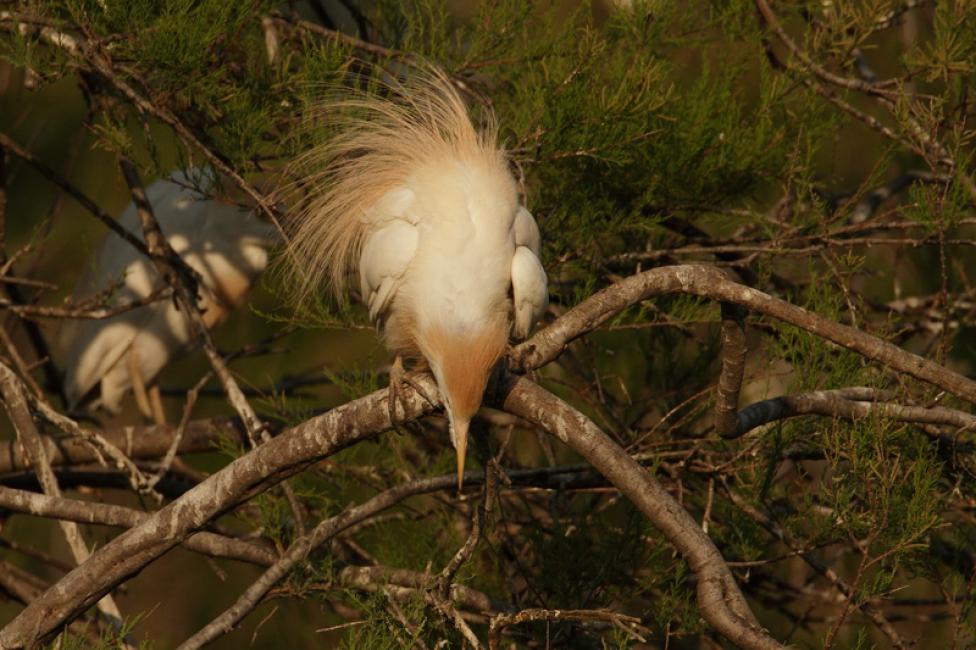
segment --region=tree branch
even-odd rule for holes
[[[724,438],[737,438],[757,427],[784,419],[810,414],[851,419],[857,419],[875,415],[902,422],[951,426],[968,431],[976,430],[976,416],[952,408],[912,406],[888,402],[894,396],[886,391],[860,387],[852,387],[840,389],[808,392],[803,394],[782,396],[751,404],[738,413],[735,429]]]
[[[721,328],[722,348],[722,365],[716,393],[714,423],[715,431],[722,435],[735,430],[738,405],[746,358],[745,311],[739,306],[723,302],[721,306],[722,322]]]
[[[61,493],[56,479],[46,456],[35,424],[28,407],[28,403],[19,380],[10,368],[0,361],[0,392],[11,421],[25,449],[44,492],[52,497],[60,497]],[[59,523],[76,564],[81,565],[89,558],[89,550],[82,537],[80,529],[74,522],[60,521]],[[106,594],[97,603],[100,611],[117,621],[121,621],[121,613],[110,595]]]
[[[73,198],[114,233],[135,248],[144,255],[148,255],[148,250],[145,243],[127,230],[86,195],[6,135],[0,132],[0,148],[10,152],[31,166],[52,183],[56,185]]]
[[[750,610],[725,561],[712,542],[695,521],[654,478],[587,418],[567,404],[525,378],[508,376],[503,408],[546,429],[582,456],[627,497],[678,550],[698,578],[697,597],[704,618],[730,641],[744,648],[783,648],[780,644],[764,633]]]
[[[292,428],[234,461],[138,525],[124,532],[93,554],[85,564],[68,573],[54,586],[32,602],[0,631],[0,649],[31,646],[52,635],[67,621],[76,617],[106,592],[166,552],[209,521],[245,498],[261,492],[315,462],[391,427],[387,402],[388,392],[384,389],[343,405]],[[406,390],[401,404],[404,419],[415,419],[432,408],[424,398],[412,390]],[[414,378],[428,394],[437,394],[436,385],[428,375]]]
[[[456,483],[458,477],[442,476],[436,478],[413,481],[390,489],[375,496],[362,504],[346,510],[340,514],[320,522],[310,533],[295,540],[286,553],[242,594],[233,605],[180,645],[178,650],[195,650],[228,632],[259,604],[269,590],[290,572],[294,566],[305,558],[312,551],[345,529],[390,507],[413,495],[449,488]]]
[[[51,496],[0,486],[0,508],[35,516],[57,519],[61,521],[104,525],[121,528],[130,528],[147,519],[151,514],[122,506]],[[187,538],[182,544],[188,549],[208,556],[229,558],[262,566],[271,566],[277,559],[272,551],[259,545],[207,532],[199,532]]]
[[[133,460],[140,460],[160,458],[165,455],[175,435],[176,427],[165,425],[149,425],[145,426],[134,426],[100,432],[101,437]],[[190,421],[186,427],[177,452],[183,454],[210,451],[223,439],[242,446],[247,442],[236,419],[219,417]],[[75,437],[65,437],[59,438],[41,435],[41,440],[47,457],[52,467],[87,464],[99,461],[99,456],[89,443]],[[30,469],[29,458],[22,442],[0,442],[0,475]]]
[[[678,293],[698,296],[732,303],[796,326],[890,368],[935,385],[971,403],[976,403],[976,382],[962,375],[864,332],[835,322],[757,290],[734,282],[712,267],[701,265],[680,265],[652,269],[617,282],[588,298],[531,338],[514,349],[511,358],[512,366],[522,369],[534,369],[552,361],[575,339],[595,329],[615,315],[630,306],[655,296]]]
[[[67,574],[56,587],[46,592],[0,631],[0,646],[19,647],[42,640],[124,578],[136,572],[222,512],[314,462],[391,426],[386,406],[387,392],[383,389],[299,425],[248,453],[95,553],[85,565]],[[589,420],[526,380],[510,380],[504,408],[557,434],[630,498],[676,546],[699,576],[699,600],[706,617],[718,630],[735,642],[751,647],[780,647],[754,626],[754,620],[725,563],[695,521],[641,468],[598,430]],[[890,366],[940,386],[971,400],[976,394],[974,382],[862,332],[832,322],[750,288],[734,283],[708,267],[681,266],[651,270],[620,282],[594,295],[515,350],[515,359],[524,367],[537,367],[555,357],[572,340],[604,322],[615,313],[650,296],[677,292],[716,298],[792,323]],[[406,392],[404,419],[414,419],[432,407],[413,390]],[[436,387],[428,375],[416,378],[427,393],[436,394]]]

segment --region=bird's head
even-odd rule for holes
[[[508,324],[504,318],[498,318],[470,328],[452,329],[437,325],[427,328],[416,337],[425,357],[430,364],[443,398],[450,425],[451,440],[457,452],[457,465],[459,489],[463,479],[469,424],[482,403],[485,387],[495,365],[504,353],[507,342]]]

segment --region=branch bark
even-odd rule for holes
[[[681,265],[651,269],[617,282],[588,298],[531,338],[514,349],[511,359],[512,366],[523,369],[537,368],[555,359],[573,340],[594,329],[628,307],[655,296],[678,293],[698,296],[740,305],[752,312],[760,313],[796,326],[890,368],[935,385],[967,401],[976,404],[976,382],[962,375],[864,332],[835,322],[757,290],[732,281],[712,267],[695,265]]]
[[[63,522],[98,524],[122,528],[130,528],[147,519],[151,514],[122,506],[51,496],[0,486],[0,508],[35,516],[58,519]],[[259,545],[208,532],[199,532],[187,538],[182,544],[188,549],[208,556],[229,558],[262,566],[271,566],[277,559],[272,551]]]
[[[46,494],[56,498],[62,495],[55,476],[47,459],[34,421],[29,409],[27,400],[20,382],[12,370],[0,361],[0,389],[7,412],[21,442],[26,450],[39,482]],[[75,563],[81,566],[90,556],[88,548],[76,523],[68,521],[59,521]],[[116,621],[121,621],[121,614],[116,604],[107,592],[97,603],[99,610]]]
[[[0,631],[0,648],[31,647],[52,636],[67,621],[79,615],[106,592],[181,542],[193,532],[243,499],[261,492],[315,462],[391,427],[385,388],[304,422],[242,456],[136,526],[124,532],[93,554],[86,563],[70,572],[53,587],[32,602]],[[404,419],[415,419],[433,407],[413,390],[407,390],[401,403]],[[437,394],[436,385],[429,376],[420,376],[414,379],[429,394]]]
[[[133,426],[100,432],[101,437],[133,460],[159,459],[165,455],[175,435],[176,427],[165,425]],[[240,445],[246,444],[246,437],[240,429],[238,420],[225,417],[189,421],[177,450],[178,454],[211,451],[221,439]],[[90,464],[99,460],[99,456],[90,444],[77,437],[56,437],[41,435],[40,439],[51,467]],[[23,443],[18,441],[0,443],[0,475],[30,469],[30,461]]]
[[[745,322],[745,310],[737,305],[722,303],[721,307],[722,321],[721,329],[722,349],[722,365],[716,393],[714,427],[717,433],[724,435],[735,430],[739,398],[745,365],[746,349]]]
[[[813,392],[778,397],[751,404],[738,413],[736,427],[733,433],[724,437],[731,438],[738,437],[759,426],[784,419],[810,414],[851,419],[861,418],[875,415],[903,422],[950,426],[967,431],[976,430],[976,416],[952,408],[905,405],[887,401],[893,397],[885,392],[859,386],[840,389]]]
[[[349,403],[299,425],[248,453],[188,492],[184,496],[109,543],[25,609],[0,632],[0,647],[21,647],[37,643],[94,602],[103,593],[142,568],[234,504],[265,489],[325,457],[390,427],[386,389]],[[703,614],[720,632],[734,642],[747,647],[766,648],[781,647],[759,629],[727,566],[703,531],[654,479],[585,417],[525,379],[509,379],[505,409],[551,431],[580,453],[643,511],[687,559],[699,578],[698,595]],[[891,367],[939,386],[971,401],[976,401],[976,383],[957,374],[860,331],[827,320],[758,291],[732,282],[710,267],[680,266],[650,270],[620,282],[588,299],[514,351],[515,364],[527,368],[537,367],[556,357],[573,339],[595,328],[622,309],[654,295],[679,292],[718,299],[789,322]],[[413,390],[406,390],[403,418],[413,419],[433,408]],[[436,395],[436,386],[428,375],[416,378],[425,392]]]
[[[503,408],[546,429],[582,456],[626,496],[679,551],[698,578],[697,597],[704,618],[724,636],[741,647],[765,649],[782,648],[780,644],[763,632],[736,583],[724,559],[698,524],[654,478],[585,416],[529,380],[509,376]]]

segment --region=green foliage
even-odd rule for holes
[[[85,632],[67,631],[61,633],[54,642],[45,647],[54,650],[114,650],[130,647],[140,650],[152,650],[156,645],[150,641],[146,640],[136,643],[132,643],[130,636],[135,627],[143,617],[140,615],[125,619],[118,628],[103,625],[100,630],[91,629]]]

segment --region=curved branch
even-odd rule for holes
[[[729,438],[740,437],[754,428],[780,420],[808,414],[853,419],[875,415],[902,422],[951,426],[970,431],[976,430],[976,416],[952,408],[914,406],[880,401],[892,398],[885,392],[868,388],[852,387],[842,389],[819,391],[776,397],[749,405],[737,414],[737,424],[733,433],[723,436]]]
[[[573,340],[594,329],[628,307],[655,296],[678,293],[698,296],[740,305],[751,311],[763,314],[802,328],[811,333],[862,355],[883,365],[939,387],[971,403],[976,403],[976,382],[935,363],[857,329],[834,322],[802,308],[730,280],[715,268],[701,265],[680,265],[657,268],[629,277],[602,290],[576,306],[546,328],[514,349],[511,357],[513,365],[524,369],[537,368],[555,359]]]
[[[38,643],[97,600],[100,595],[145,566],[237,502],[266,489],[312,463],[390,427],[384,389],[309,420],[248,453],[95,553],[85,564],[72,571],[0,631],[0,647],[21,647]],[[698,590],[702,609],[711,624],[733,641],[749,647],[780,647],[759,629],[723,560],[707,537],[685,511],[621,449],[612,443],[585,417],[526,380],[510,380],[504,408],[555,432],[628,496],[660,528],[685,556],[700,578]],[[976,403],[976,382],[853,328],[843,326],[728,279],[711,267],[677,266],[650,270],[627,279],[592,296],[512,352],[516,366],[537,367],[556,357],[573,339],[595,328],[626,307],[653,296],[668,293],[685,293],[726,301],[791,323],[897,370],[932,383]],[[418,393],[406,390],[404,419],[414,419],[432,408]],[[436,394],[436,387],[429,376],[419,376],[417,380],[428,394]]]
[[[272,587],[288,574],[294,566],[305,558],[310,552],[347,528],[392,506],[413,495],[449,488],[457,482],[457,476],[443,476],[430,479],[421,479],[404,484],[383,492],[361,504],[321,522],[308,534],[297,539],[282,556],[227,609],[180,645],[177,650],[195,650],[225,634],[257,606]]]
[[[0,648],[32,647],[51,636],[68,621],[78,616],[114,586],[128,578],[184,540],[193,532],[240,501],[267,489],[315,462],[391,427],[387,402],[388,391],[384,389],[339,407],[290,429],[239,458],[136,526],[126,531],[92,554],[88,561],[73,570],[29,605],[0,631]],[[404,419],[415,419],[433,407],[414,390],[406,390],[401,403]],[[437,394],[436,383],[424,374],[414,379],[429,394]]]
[[[558,398],[526,379],[509,376],[504,409],[545,428],[582,456],[626,496],[679,551],[698,578],[697,597],[704,618],[730,641],[745,648],[783,648],[780,644],[762,631],[723,558],[710,539],[692,518],[654,478],[585,416]]]

